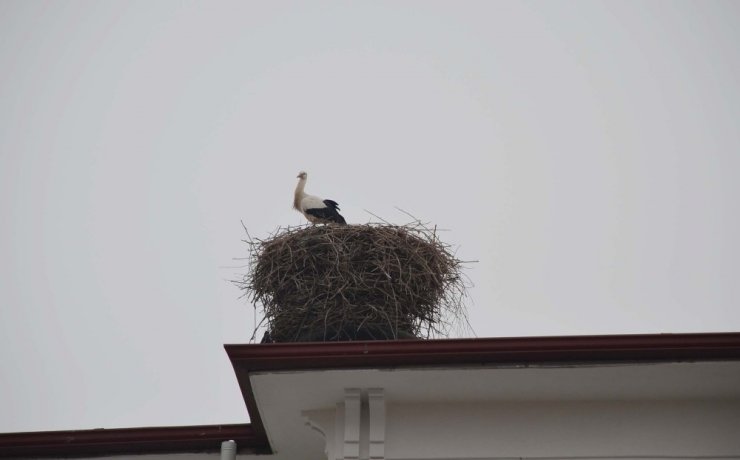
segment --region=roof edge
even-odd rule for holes
[[[240,453],[258,452],[259,448],[258,441],[251,424],[127,428],[6,433],[0,433],[0,457],[85,457],[150,453],[154,454],[208,452],[219,452],[222,440],[235,440]]]
[[[461,365],[476,364],[544,363],[561,362],[567,363],[632,362],[740,359],[740,332],[721,333],[655,334],[603,335],[454,339],[291,343],[225,345],[226,351],[235,368],[251,372],[268,371],[324,369],[344,369],[378,367]]]

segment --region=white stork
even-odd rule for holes
[[[338,213],[339,209],[338,203],[332,200],[320,198],[316,196],[306,194],[304,190],[307,179],[307,173],[302,171],[296,176],[299,180],[295,190],[293,207],[304,215],[313,224],[319,223],[330,224],[328,223],[346,224],[345,219]]]

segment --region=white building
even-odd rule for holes
[[[390,459],[394,460],[569,459],[740,459],[740,333],[728,333],[440,340],[226,345],[252,422],[245,425],[153,428],[0,434],[0,457],[27,458],[135,456],[139,459],[174,459],[217,458],[222,441],[235,439],[241,460]]]

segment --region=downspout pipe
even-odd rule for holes
[[[237,447],[236,442],[231,440],[221,442],[221,460],[236,460]]]

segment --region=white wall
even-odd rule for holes
[[[727,456],[740,458],[740,400],[727,401],[658,401],[600,402],[525,402],[494,403],[389,405],[387,414],[386,459],[468,459],[540,457],[556,458],[589,457],[690,457]]]
[[[385,458],[389,460],[507,459],[608,458],[740,458],[740,362],[735,362],[678,363],[524,367],[449,369],[372,369],[266,373],[253,376],[251,381],[271,443],[283,458],[323,458],[324,440],[305,426],[307,420],[329,440],[326,448],[331,459],[341,458],[345,441],[343,409],[347,388],[383,388],[385,397]],[[360,448],[366,440],[368,403],[365,398],[360,425]]]

